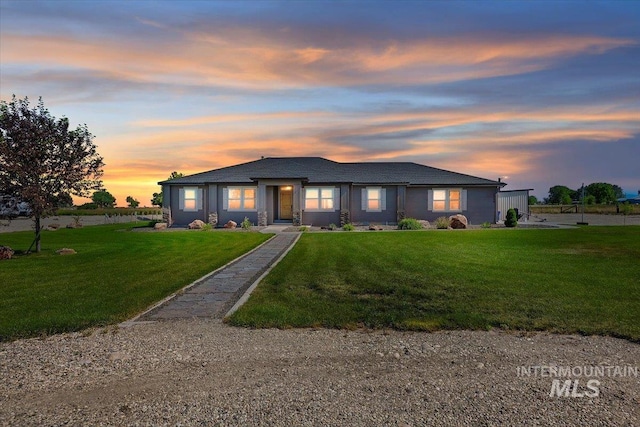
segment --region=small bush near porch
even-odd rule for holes
[[[610,335],[640,341],[640,227],[588,227],[579,229],[479,230],[446,233],[428,232],[413,233],[304,234],[296,246],[256,289],[247,303],[228,320],[231,324],[256,327],[396,328],[401,330],[474,329],[499,328],[521,330],[545,330],[554,332]]]

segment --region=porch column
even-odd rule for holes
[[[257,199],[256,204],[257,202],[257,208],[258,226],[267,226],[268,221],[267,208],[266,185],[259,181],[257,191]]]
[[[218,187],[217,184],[209,184],[208,189],[208,222],[212,227],[216,227],[218,223],[218,196],[217,191]]]
[[[302,183],[295,183],[293,187],[292,203],[293,205],[292,209],[293,213],[292,221],[294,226],[300,226],[303,222],[302,214],[303,198]]]
[[[397,185],[397,222],[399,222],[406,217],[405,203],[406,199],[406,185]]]
[[[346,224],[351,222],[350,207],[350,184],[342,184],[340,187],[340,225],[343,226]]]

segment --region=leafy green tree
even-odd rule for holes
[[[617,199],[626,197],[625,196],[625,194],[623,190],[620,186],[616,185],[614,185],[612,186],[615,194],[615,198]]]
[[[593,205],[596,203],[596,199],[595,196],[591,195],[586,195],[585,198],[585,204],[589,205]]]
[[[614,203],[617,199],[616,190],[612,184],[606,183],[593,183],[585,186],[585,194],[588,195],[594,196],[597,204],[603,204]]]
[[[557,185],[550,188],[549,191],[548,204],[571,204],[573,200],[577,199],[577,192],[565,186]]]
[[[154,206],[162,207],[163,201],[163,192],[161,191],[158,193],[153,193],[151,201],[151,204]],[[169,180],[183,177],[185,175],[182,173],[180,173],[176,171],[173,171],[167,179]]]
[[[115,206],[116,200],[112,194],[107,191],[105,189],[94,192],[92,196],[92,202],[96,204],[100,208],[112,208]]]
[[[139,206],[140,202],[132,197],[133,196],[127,196],[126,201],[128,203],[128,207],[131,208],[136,208]]]
[[[71,196],[67,193],[60,193],[55,199],[55,207],[58,208],[65,208],[72,207],[73,205],[73,201]]]
[[[153,193],[151,201],[151,204],[154,206],[162,207],[163,201],[163,193],[162,191],[158,193]]]
[[[528,204],[531,205],[536,205],[538,202],[538,200],[536,196],[532,195],[530,195],[528,199]]]
[[[28,203],[35,221],[35,249],[38,253],[41,249],[40,222],[43,217],[53,214],[61,201],[68,201],[67,197],[71,195],[87,197],[91,191],[99,187],[104,165],[102,157],[98,155],[97,148],[93,143],[94,136],[90,132],[85,124],[71,130],[68,118],[55,119],[45,107],[41,98],[35,107],[30,107],[28,98],[18,99],[14,95],[10,102],[0,101],[0,187],[3,193]]]

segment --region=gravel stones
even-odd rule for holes
[[[253,330],[229,327],[214,319],[190,319],[165,322],[136,324],[122,329],[115,327],[0,344],[0,425],[122,424],[127,425],[469,425],[633,425],[640,417],[640,377],[603,378],[599,398],[549,398],[550,378],[519,377],[515,371],[521,365],[640,365],[640,345],[613,338],[494,332],[451,331],[427,333],[348,331],[316,329],[290,330]]]

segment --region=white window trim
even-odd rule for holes
[[[179,209],[185,212],[197,212],[202,210],[203,198],[203,189],[196,187],[184,187],[179,189]],[[186,200],[195,200],[195,209],[189,209],[185,208]],[[186,199],[186,191],[194,191],[195,195],[195,199]]]
[[[228,186],[223,189],[223,209],[229,212],[256,212],[257,210],[258,187],[254,186]],[[240,190],[240,208],[237,209],[229,208],[229,194],[230,190]],[[254,199],[254,208],[245,208],[245,190],[252,189],[255,195]]]
[[[315,186],[311,187],[304,187],[303,190],[304,212],[333,212],[339,209],[339,193],[335,187],[318,187]],[[307,190],[311,190],[313,189],[318,190],[318,204],[319,208],[313,209],[307,208],[307,198],[306,196]],[[321,208],[322,204],[322,190],[331,190],[332,192],[333,207],[325,209]]]
[[[367,212],[381,212],[386,210],[386,189],[382,187],[378,186],[378,187],[369,186],[362,189],[361,209]],[[370,209],[368,204],[369,200],[368,195],[368,191],[373,189],[379,190],[380,194],[380,199],[379,209]]]
[[[467,190],[460,188],[433,188],[428,191],[428,210],[435,212],[462,212],[467,210]],[[434,191],[445,191],[445,209],[434,209]],[[459,191],[460,195],[460,209],[450,209],[449,202],[450,204],[450,191]]]

